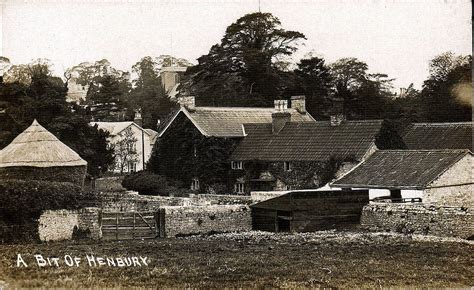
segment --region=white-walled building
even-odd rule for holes
[[[473,162],[473,155],[469,150],[453,149],[445,149],[441,150],[387,150],[377,151],[366,160],[355,167],[345,175],[332,183],[330,187],[337,188],[369,189],[370,200],[376,197],[385,196],[397,200],[407,198],[420,198],[423,203],[438,203],[448,205],[455,205],[472,206],[474,202]]]
[[[125,122],[92,122],[89,124],[93,126],[97,125],[98,129],[101,129],[110,133],[108,140],[110,146],[114,146],[115,161],[113,171],[118,173],[123,172],[132,172],[144,170],[144,165],[149,159],[151,155],[154,143],[158,133],[151,129],[144,129],[134,122],[130,121]],[[128,147],[126,143],[133,143],[133,145]],[[128,138],[131,142],[123,141]]]

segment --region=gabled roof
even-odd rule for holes
[[[354,168],[341,178],[332,183],[332,186],[341,187],[370,188],[423,189],[462,158],[471,153],[467,150],[382,150],[374,153],[365,161]]]
[[[144,129],[135,123],[131,121],[125,121],[123,122],[90,122],[89,124],[92,126],[97,125],[99,130],[100,129],[109,132],[111,136],[115,136],[130,126],[134,126],[138,128],[140,130],[144,130],[144,132],[148,135],[152,136],[152,134],[149,130],[156,132],[156,131],[149,129]]]
[[[240,143],[232,154],[231,159],[240,161],[251,160],[274,161],[322,161],[326,160],[332,156],[339,158],[354,158],[357,160],[361,160],[373,146],[376,136],[380,131],[383,121],[381,120],[366,120],[362,121],[345,121],[341,124],[337,126],[331,126],[330,121],[322,121],[297,123],[291,122],[286,124],[278,134],[272,134],[272,124],[245,124],[245,130],[247,135]]]
[[[178,115],[182,113],[190,120],[203,135],[217,137],[243,137],[245,136],[242,125],[248,123],[272,123],[272,113],[276,110],[273,108],[258,108],[236,107],[196,107],[192,110],[189,110],[182,106],[171,119],[162,131],[161,130],[160,135],[161,137]],[[315,119],[308,113],[303,114],[294,109],[289,108],[288,110],[291,114],[291,120],[294,122],[311,122]]]
[[[69,147],[63,143],[43,127],[35,120],[31,126],[16,137],[10,144],[0,151],[0,167],[46,167],[69,166],[86,166],[88,163]]]
[[[468,149],[472,152],[473,147],[472,138],[473,122],[462,122],[458,123],[418,123],[412,124],[402,138],[409,149]]]

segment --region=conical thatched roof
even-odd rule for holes
[[[84,166],[88,163],[84,160],[74,151],[55,137],[52,133],[49,132],[35,120],[31,126],[16,137],[10,144],[0,151],[0,167],[20,167],[24,166],[35,167],[47,167],[70,166]]]

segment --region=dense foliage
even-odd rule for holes
[[[180,184],[173,180],[169,180],[165,177],[152,173],[148,171],[140,171],[126,176],[122,182],[122,186],[129,190],[137,191],[140,195],[154,195],[167,196],[174,195],[172,196],[181,195],[181,191],[177,188],[181,187]]]
[[[226,31],[220,43],[212,46],[208,54],[201,56],[198,60],[199,64],[189,70],[190,80],[185,86],[190,92],[198,97],[197,101],[201,104],[219,106],[244,105],[265,106],[275,98],[281,96],[286,88],[284,68],[286,64],[284,61],[285,57],[291,56],[296,49],[298,41],[306,39],[302,33],[295,31],[289,31],[282,28],[279,19],[269,13],[262,13],[258,12],[245,15],[227,27]]]
[[[0,106],[4,111],[0,116],[0,148],[5,147],[20,133],[30,125],[35,118],[39,123],[56,136],[63,142],[74,150],[84,159],[88,162],[88,173],[95,176],[106,170],[112,160],[112,151],[107,148],[107,141],[108,133],[89,126],[90,120],[85,111],[78,106],[66,102],[67,87],[60,78],[52,76],[49,63],[43,61],[39,61],[22,68],[18,74],[22,75],[22,79],[27,79],[24,83],[18,80],[0,84]]]
[[[180,114],[175,120],[169,128],[164,136],[157,141],[148,165],[147,169],[157,174],[165,176],[171,179],[178,179],[184,186],[189,188],[192,178],[198,178],[200,181],[200,189],[203,191],[209,191],[212,184],[224,183],[229,192],[232,188],[233,182],[229,180],[231,170],[229,158],[236,144],[236,140],[203,136],[186,117]]]
[[[0,184],[0,226],[1,232],[0,236],[4,242],[9,240],[28,239],[37,239],[37,220],[43,211],[47,210],[66,209],[75,209],[95,203],[96,198],[93,194],[82,192],[80,187],[71,183],[63,182],[53,182],[25,180],[2,180]]]

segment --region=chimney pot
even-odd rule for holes
[[[135,123],[139,126],[141,127],[143,126],[143,122],[142,118],[141,113],[140,111],[136,111],[135,113],[134,122]]]
[[[304,114],[306,113],[305,98],[304,94],[299,96],[292,96],[291,99],[291,108],[292,108],[296,109],[299,113]]]
[[[195,97],[193,96],[181,96],[180,98],[179,96],[178,103],[182,106],[180,107],[185,107],[186,109],[190,111],[194,111],[195,109]]]
[[[288,106],[287,107],[288,101],[286,100],[275,100],[274,103],[275,111],[278,112],[282,112],[287,110]]]

